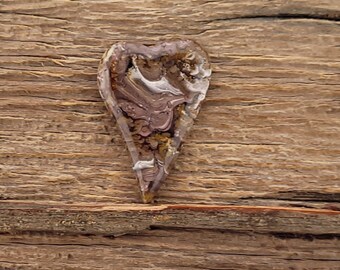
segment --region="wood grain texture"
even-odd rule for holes
[[[309,199],[328,198],[339,201],[340,148],[339,131],[340,33],[338,20],[340,11],[337,1],[302,1],[290,4],[285,1],[256,1],[251,4],[247,1],[193,1],[189,6],[181,1],[166,1],[163,5],[153,1],[136,1],[137,10],[127,2],[69,1],[47,1],[39,2],[4,1],[1,7],[1,80],[0,104],[1,142],[1,198],[16,199],[129,203],[139,201],[134,175],[131,169],[131,161],[120,134],[106,110],[97,90],[96,81],[97,64],[102,54],[112,43],[122,40],[144,40],[148,42],[172,36],[187,36],[200,42],[210,53],[214,72],[210,91],[190,137],[184,146],[183,151],[159,198],[160,203],[199,203],[224,204],[232,200],[243,198]],[[279,18],[284,14],[289,15],[297,17],[307,13],[316,18]]]
[[[86,203],[78,204],[48,204],[20,202],[12,202],[0,204],[0,233],[12,233],[37,231],[42,232],[53,232],[73,234],[86,234],[119,236],[133,232],[146,230],[155,227],[164,227],[181,229],[188,228],[215,230],[244,231],[255,231],[261,233],[307,234],[340,236],[340,211],[321,209],[312,209],[285,207],[237,206],[203,205],[161,205],[157,206],[135,205],[90,204]]]
[[[193,230],[186,231],[168,230],[153,230],[124,236],[115,239],[98,236],[53,236],[41,234],[15,235],[3,235],[0,239],[0,265],[5,269],[122,269],[155,269],[160,270],[181,269],[223,269],[227,270],[238,269],[257,269],[261,270],[268,269],[287,269],[292,270],[305,269],[312,270],[323,269],[338,270],[340,249],[336,238],[294,238],[281,235],[266,235],[250,233],[239,233]]]
[[[340,158],[340,5],[338,0],[209,1],[205,0],[179,1],[137,0],[133,1],[1,0],[0,6],[0,188],[0,269],[113,269],[109,262],[113,258],[120,269],[168,269],[273,269],[273,264],[278,269],[337,269],[339,256]],[[106,110],[97,89],[96,76],[99,59],[110,45],[118,41],[144,41],[149,43],[174,36],[196,39],[210,54],[213,70],[211,86],[200,114],[176,164],[161,191],[156,206],[139,206],[138,188],[132,169],[132,163],[118,129]],[[125,235],[113,240],[100,235]],[[47,234],[22,234],[28,231],[39,231]],[[56,232],[71,234],[75,236],[52,235]]]

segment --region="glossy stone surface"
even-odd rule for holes
[[[136,173],[142,195],[143,202],[147,203],[153,201],[154,196],[169,173],[170,166],[178,154],[181,145],[199,111],[201,101],[205,98],[209,85],[211,70],[207,55],[203,49],[196,43],[190,40],[175,40],[160,42],[151,46],[135,43],[116,43],[104,55],[99,65],[98,78],[99,90],[109,111],[114,115],[123,134],[133,161],[133,169]]]

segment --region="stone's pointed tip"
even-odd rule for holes
[[[142,196],[143,203],[152,203],[156,194],[152,192],[144,192],[143,191]]]

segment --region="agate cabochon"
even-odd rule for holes
[[[209,85],[211,70],[207,54],[197,43],[191,40],[174,40],[160,42],[153,45],[146,45],[139,43],[116,43],[104,54],[99,66],[98,75],[98,84],[100,93],[108,109],[115,117],[122,133],[132,158],[134,171],[138,180],[143,202],[148,203],[153,201],[154,197],[167,176],[171,166],[180,151],[180,147],[200,109],[201,101],[205,98]]]

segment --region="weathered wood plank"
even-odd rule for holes
[[[17,202],[12,201],[7,203],[3,202],[0,205],[0,233],[10,233],[30,231],[54,232],[74,234],[89,234],[120,235],[148,229],[152,227],[190,228],[217,230],[242,231],[254,231],[262,233],[277,233],[325,235],[340,235],[340,211],[324,209],[314,209],[274,207],[248,206],[186,205],[166,205],[152,206],[134,205],[90,204],[86,203],[80,204],[52,204]]]
[[[192,1],[190,5],[183,1],[136,1],[133,8],[127,1],[47,1],[41,2],[3,1],[0,10],[1,39],[0,90],[0,198],[8,199],[50,200],[127,203],[138,202],[138,194],[130,160],[119,131],[112,122],[98,94],[96,83],[97,64],[104,50],[112,43],[119,40],[156,40],[161,37],[188,36],[200,42],[210,52],[214,70],[212,86],[192,134],[188,140],[174,170],[160,194],[159,203],[198,203],[225,204],[244,199],[273,199],[296,200],[339,201],[340,150],[339,127],[340,69],[339,25],[340,9],[338,1],[301,1],[297,2],[277,1]]]
[[[268,269],[339,269],[340,195],[340,61],[340,6],[338,0],[209,1],[205,0],[182,1],[178,0],[166,1],[141,0],[129,1],[38,1],[2,0],[0,6],[0,218],[0,269]],[[145,206],[133,203],[139,202],[137,187],[131,168],[131,162],[120,134],[106,110],[97,90],[96,75],[98,62],[103,52],[115,41],[151,41],[173,37],[188,37],[198,40],[210,54],[214,70],[211,89],[191,135],[184,146],[183,151],[159,198],[161,205]],[[100,235],[122,235],[114,239]],[[73,234],[65,236],[50,233]]]
[[[46,234],[12,235],[3,235],[0,239],[0,268],[7,269],[55,269],[169,269],[261,269],[306,269],[310,270],[323,269],[338,270],[340,252],[339,239],[331,238],[296,237],[288,235],[265,235],[250,233],[237,233],[193,230],[189,231],[183,230],[153,230],[137,234],[123,236],[115,239],[97,236],[55,236]]]

